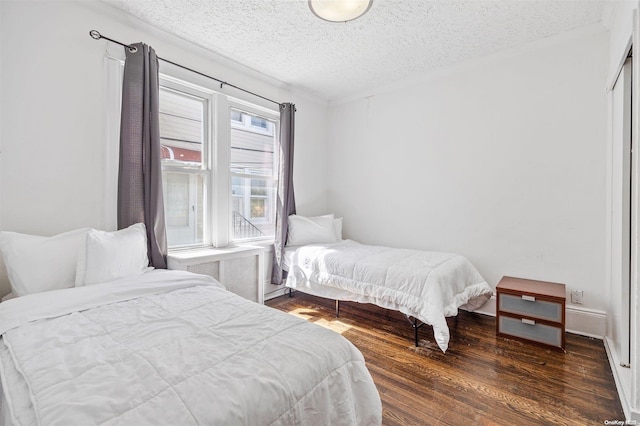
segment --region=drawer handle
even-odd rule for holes
[[[522,295],[522,300],[534,302],[536,301],[536,298],[533,296],[526,295]]]
[[[531,325],[535,325],[537,323],[533,320],[527,319],[526,318],[522,318],[521,320],[523,324]]]

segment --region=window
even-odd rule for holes
[[[161,75],[160,88],[160,130],[163,184],[168,244],[170,248],[210,245],[224,246],[231,242],[273,238],[275,227],[275,199],[277,184],[276,166],[277,112],[231,99],[224,95]]]
[[[276,146],[275,121],[255,115],[249,112],[231,109],[231,153],[230,170],[232,178],[232,240],[240,240],[259,237],[273,237],[275,228],[276,164]],[[242,116],[243,120],[239,122],[232,117]]]
[[[164,198],[168,242],[171,247],[204,244],[205,218],[208,211],[206,207],[206,187],[211,174],[205,157],[207,136],[211,126],[208,117],[209,102],[207,98],[162,85],[160,89],[159,115]]]

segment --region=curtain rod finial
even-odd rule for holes
[[[102,37],[100,33],[96,30],[91,30],[89,33],[92,38],[96,40],[98,40]]]

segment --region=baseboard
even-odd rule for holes
[[[497,310],[496,305],[497,304],[496,295],[494,294],[482,307],[474,311],[475,312],[495,317],[496,315]]]
[[[266,301],[283,295],[286,294],[287,288],[283,286],[282,287],[274,291],[269,292],[264,295],[264,300]]]
[[[631,408],[631,397],[630,392],[631,370],[620,366],[620,363],[616,352],[613,348],[612,343],[609,338],[605,337],[604,340],[604,344],[605,348],[612,372],[617,391],[625,416],[626,420],[631,420],[640,421],[640,413],[639,413]]]
[[[572,306],[566,306],[566,331],[572,333],[594,338],[603,339],[606,332],[606,313],[602,311]],[[496,317],[496,297],[494,294],[489,301],[479,309],[474,312]]]
[[[604,339],[606,332],[606,312],[592,309],[570,306],[566,308],[566,331],[572,333],[600,339]]]

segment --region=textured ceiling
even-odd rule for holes
[[[528,42],[601,21],[606,1],[589,0],[375,0],[367,15],[348,23],[331,23],[320,20],[311,13],[305,0],[104,0],[110,4],[129,13],[154,26],[193,42],[214,52],[289,84],[304,89],[325,100],[338,100],[366,92],[382,85],[396,82],[471,58],[479,57]]]

